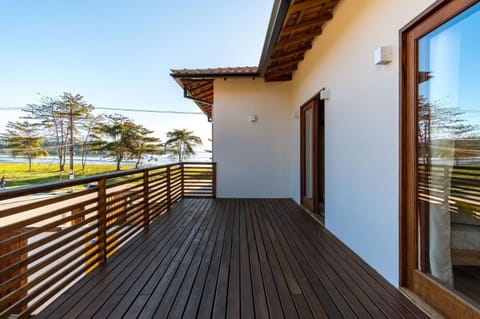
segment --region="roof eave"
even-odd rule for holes
[[[259,64],[258,71],[260,77],[265,77],[265,75],[267,68],[270,63],[271,58],[275,45],[277,41],[285,19],[290,4],[290,0],[275,0],[265,40]]]
[[[185,74],[179,73],[173,73],[169,74],[178,82],[176,83],[182,83],[177,79],[181,78],[200,79],[209,79],[233,77],[258,77],[260,76],[259,72],[247,73],[234,73],[228,72],[226,73],[203,73],[205,74],[200,73],[196,74],[186,73]]]

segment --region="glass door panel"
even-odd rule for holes
[[[318,213],[318,146],[318,99],[314,98],[301,107],[301,189],[301,204],[311,212]]]
[[[305,111],[305,132],[304,130],[305,141],[305,196],[308,200],[312,200],[313,196],[313,166],[314,160],[313,156],[314,154],[313,150],[314,148],[313,141],[314,143],[313,120],[313,108],[309,108],[309,109]]]
[[[417,178],[417,197],[416,202],[418,235],[418,269],[458,293],[480,305],[480,4],[478,3],[459,15],[419,39],[417,43]]]

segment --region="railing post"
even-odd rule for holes
[[[171,166],[167,166],[167,171],[166,169],[167,177],[167,204],[168,210],[170,210],[172,205],[171,194],[171,174],[170,170]]]
[[[214,162],[212,164],[212,197],[215,198],[216,198],[216,165],[218,163]]]
[[[10,270],[0,276],[0,285],[2,285],[13,277],[27,271],[27,266],[16,267],[12,269],[11,266],[24,260],[27,259],[27,251],[19,256],[10,258],[0,264],[0,270],[4,270],[10,268]],[[0,255],[5,255],[27,246],[27,238],[22,240],[18,240],[12,243],[5,245],[4,244],[0,245]],[[0,299],[7,296],[14,290],[19,290],[28,283],[28,276],[22,277],[22,279],[8,289],[0,293]],[[12,305],[20,301],[27,296],[27,290],[9,302],[0,307],[0,312],[2,312]],[[0,240],[2,241],[18,235],[22,235],[23,230],[15,230],[7,233],[0,233]],[[25,301],[14,311],[11,313],[17,314],[27,309],[28,305]]]
[[[102,263],[106,261],[107,253],[107,236],[106,213],[106,182],[105,178],[101,178],[98,182],[98,246],[100,258],[99,262]]]
[[[184,163],[181,163],[181,197],[184,198],[184,186],[185,182],[184,171]]]
[[[143,189],[144,209],[144,229],[148,231],[150,221],[149,220],[149,170],[145,170],[143,173]]]

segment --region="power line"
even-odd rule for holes
[[[142,109],[137,109],[132,107],[128,108],[124,108],[104,107],[95,107],[95,110],[107,110],[118,111],[137,112],[152,113],[169,114],[190,115],[203,115],[205,114],[201,112],[197,112],[175,111],[164,111],[160,110]],[[22,107],[0,107],[0,111],[21,110],[24,108]]]
[[[100,107],[95,107],[95,109],[108,110],[124,111],[135,112],[159,113],[168,114],[181,114],[200,115],[204,115],[204,113],[200,112],[196,112],[176,111],[171,111],[151,110],[144,109],[124,108],[120,108]]]

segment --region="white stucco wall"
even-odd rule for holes
[[[326,227],[331,231],[393,284],[398,286],[399,264],[399,94],[399,30],[431,4],[433,0],[390,0],[386,1],[370,0],[344,0],[338,5],[332,21],[326,26],[322,35],[315,40],[312,50],[308,51],[292,82],[294,88],[292,112],[324,86],[331,90],[331,98],[326,104],[325,117],[326,151]],[[381,46],[393,46],[393,62],[385,66],[378,66],[373,63],[374,50]],[[298,167],[299,149],[299,122],[295,121],[292,137],[295,144],[293,156],[294,167]],[[294,170],[294,180],[292,193],[295,199],[299,200],[299,174]]]
[[[335,11],[333,20],[326,25],[321,36],[316,39],[295,73],[292,82],[266,83],[261,79],[219,79],[215,81],[214,128],[214,157],[218,164],[218,196],[223,197],[292,197],[299,202],[300,180],[300,121],[293,116],[294,112],[324,86],[331,90],[331,98],[326,104],[325,116],[326,180],[326,227],[393,284],[398,286],[399,264],[399,63],[399,30],[431,4],[435,0],[342,0]],[[373,62],[374,49],[381,46],[392,46],[394,54],[392,64],[377,67]],[[248,123],[250,113],[258,116],[258,123]]]
[[[292,176],[290,170],[293,165],[291,161],[293,117],[291,105],[290,85],[286,83],[265,83],[263,79],[241,78],[233,78],[225,80],[218,79],[214,82],[215,102],[213,116],[213,123],[214,159],[217,163],[217,197],[259,198],[266,197],[291,197]],[[257,115],[257,122],[251,123],[248,119],[249,115]]]

